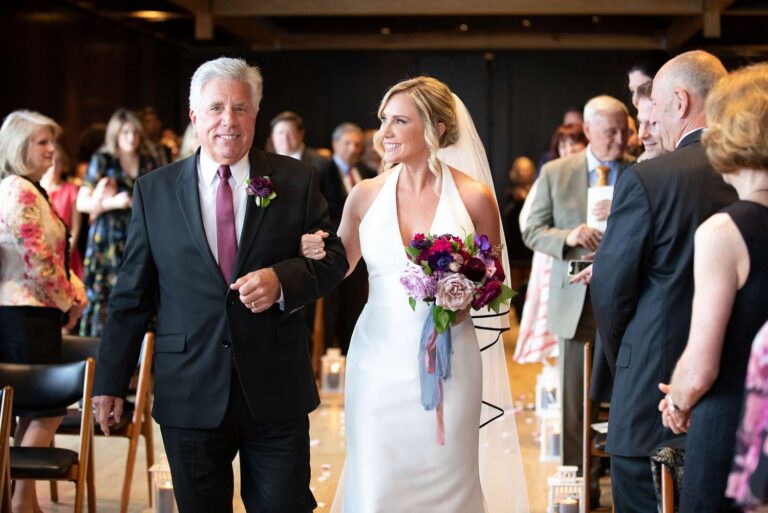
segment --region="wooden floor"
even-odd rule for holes
[[[515,327],[505,335],[505,344],[513,393],[516,403],[522,410],[517,416],[517,425],[524,462],[525,472],[531,509],[531,513],[545,513],[547,505],[547,477],[555,473],[556,463],[540,463],[537,437],[538,423],[533,415],[534,389],[535,379],[541,368],[540,364],[518,365],[512,362],[513,345],[517,332]],[[329,512],[344,457],[343,426],[343,402],[341,398],[324,397],[322,406],[311,414],[312,488],[318,503],[317,513]],[[97,508],[100,513],[118,513],[127,444],[126,439],[107,439],[98,436],[95,443]],[[138,453],[131,494],[130,513],[144,513],[149,511],[144,448],[140,446]],[[74,486],[67,483],[59,483],[60,503],[51,504],[47,483],[38,483],[38,492],[43,510],[54,512],[72,512]],[[56,446],[75,448],[75,437],[64,437],[58,436]],[[163,452],[162,441],[159,430],[155,425],[155,450],[156,460]],[[236,487],[234,512],[241,513],[245,512]],[[601,483],[603,490],[603,503],[610,503],[610,492],[606,483]],[[237,481],[239,464],[235,459],[235,475]]]

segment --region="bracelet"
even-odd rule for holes
[[[687,410],[683,410],[678,407],[674,402],[672,398],[671,394],[667,394],[665,398],[668,407],[671,413],[687,414]]]

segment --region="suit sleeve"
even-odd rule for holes
[[[138,361],[142,342],[151,317],[155,310],[157,290],[157,271],[151,251],[141,190],[141,179],[134,185],[132,213],[124,255],[123,265],[115,287],[109,299],[108,316],[102,336],[98,357],[93,395],[107,395],[124,397]]]
[[[627,327],[637,308],[641,285],[653,245],[653,222],[647,193],[638,175],[632,168],[624,171],[623,176],[616,188],[611,212],[605,234],[596,254],[590,286],[591,299],[604,351],[612,370],[614,370],[619,347]]]
[[[531,205],[526,228],[522,234],[524,242],[530,249],[548,254],[558,259],[564,259],[566,251],[566,239],[571,230],[554,227],[554,222],[552,190],[552,177],[553,167],[545,166],[538,181],[537,190]]]
[[[321,260],[314,260],[301,257],[297,257],[282,261],[272,266],[281,283],[285,304],[284,310],[286,315],[328,293],[342,281],[348,268],[348,264],[345,251],[340,239],[336,234],[329,216],[327,203],[320,192],[318,182],[318,172],[312,168],[308,184],[305,215],[302,233],[308,233],[321,229],[331,234],[325,240],[326,257]]]

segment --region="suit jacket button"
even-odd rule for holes
[[[231,346],[231,342],[228,340],[223,340],[221,343],[222,347],[227,348],[228,348]]]

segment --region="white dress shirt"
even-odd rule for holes
[[[615,185],[618,174],[618,165],[617,161],[606,161],[604,162],[598,159],[593,153],[591,149],[591,145],[587,145],[586,154],[588,170],[588,186],[591,187],[595,186],[597,182],[597,167],[603,165],[609,168],[610,170],[608,174],[608,184],[612,186]]]
[[[218,264],[218,256],[216,222],[216,199],[218,186],[221,180],[218,174],[219,164],[216,163],[201,149],[198,161],[198,183],[201,213],[206,237],[213,256]],[[236,235],[239,245],[245,217],[246,205],[248,198],[246,190],[246,181],[249,176],[250,165],[247,153],[241,160],[230,166],[231,175],[228,181],[232,190]]]

